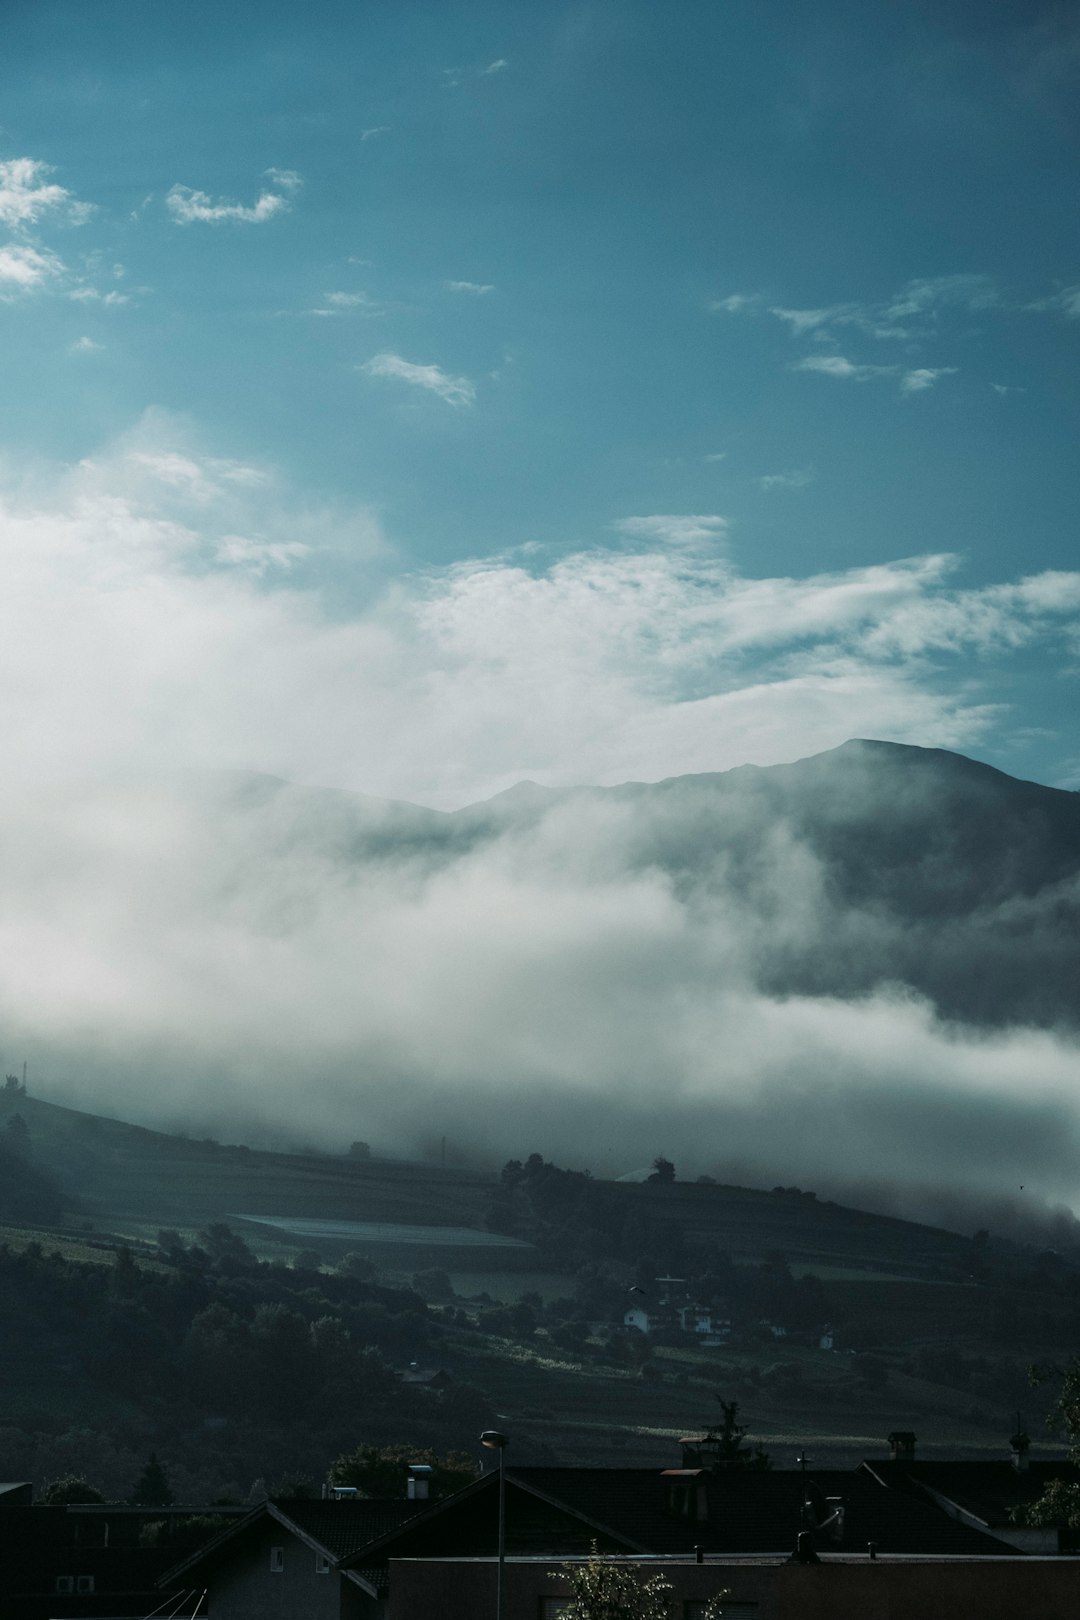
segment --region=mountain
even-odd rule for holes
[[[943,1016],[986,1025],[1080,1026],[1080,795],[1022,780],[957,753],[873,740],[853,740],[834,750],[790,764],[672,778],[659,782],[554,790],[527,781],[483,802],[450,813],[277,785],[265,800],[279,812],[289,805],[288,836],[348,861],[407,860],[434,870],[508,840],[520,850],[540,837],[551,862],[602,878],[606,862],[626,873],[660,873],[689,908],[718,902],[738,928],[743,960],[767,993],[860,997],[882,986],[905,986],[930,1000]]]

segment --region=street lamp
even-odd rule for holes
[[[496,1599],[496,1620],[502,1620],[503,1612],[502,1601],[504,1564],[505,1560],[505,1484],[504,1461],[505,1449],[509,1442],[507,1436],[496,1430],[484,1430],[480,1436],[480,1442],[483,1448],[497,1450],[499,1459],[498,1512],[498,1553]]]

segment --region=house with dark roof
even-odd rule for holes
[[[959,1523],[913,1495],[892,1492],[867,1475],[852,1470],[816,1471],[538,1467],[523,1466],[505,1470],[507,1556],[548,1560],[587,1555],[594,1544],[601,1552],[630,1556],[687,1558],[761,1554],[786,1559],[802,1538],[803,1548],[865,1556],[870,1543],[883,1554],[923,1557],[982,1557],[1008,1555],[1013,1550],[991,1536]],[[498,1543],[498,1478],[494,1471],[344,1559],[343,1566],[377,1602],[390,1597],[392,1560],[490,1559]]]
[[[344,1567],[349,1556],[403,1525],[425,1507],[423,1500],[348,1498],[336,1499],[277,1498],[264,1501],[162,1575],[156,1605],[192,1588],[207,1591],[206,1611],[216,1620],[296,1620],[356,1620],[381,1613],[378,1600],[355,1572]]]
[[[157,1609],[162,1600],[155,1584],[165,1569],[190,1553],[208,1535],[208,1514],[193,1507],[139,1508],[118,1504],[35,1504],[30,1484],[0,1485],[0,1615],[5,1620],[64,1620],[68,1617],[141,1617]],[[171,1607],[178,1620],[200,1613],[201,1589],[178,1589]],[[230,1510],[210,1510],[209,1527],[226,1521]]]
[[[761,1603],[760,1620],[775,1612],[770,1592],[797,1591],[801,1577],[759,1573],[787,1566],[888,1564],[910,1571],[895,1578],[912,1595],[921,1590],[912,1566],[978,1567],[1025,1560],[1016,1547],[943,1507],[919,1489],[896,1486],[867,1463],[858,1469],[775,1470],[695,1466],[666,1469],[517,1466],[505,1471],[505,1545],[531,1619],[555,1603],[559,1592],[543,1585],[551,1569],[564,1560],[587,1557],[593,1547],[651,1569],[657,1561],[673,1568],[722,1564],[743,1569],[747,1603]],[[200,1584],[207,1588],[210,1620],[292,1620],[293,1616],[347,1620],[475,1613],[467,1594],[487,1591],[498,1543],[498,1471],[491,1471],[442,1501],[306,1501],[275,1499],[262,1504],[163,1577],[163,1592]],[[691,1572],[679,1576],[687,1602],[706,1602],[708,1580]],[[426,1607],[404,1607],[394,1581],[415,1595],[424,1590]],[[863,1592],[859,1580],[845,1578],[849,1595]],[[942,1592],[960,1578],[941,1575]],[[1055,1591],[1065,1576],[1045,1576]],[[1076,1591],[1080,1568],[1069,1564]],[[1018,1576],[1005,1580],[1016,1595]]]
[[[1029,1460],[1026,1436],[1013,1436],[1026,1442],[1021,1446],[1014,1445],[1012,1459],[964,1460],[915,1459],[914,1442],[907,1454],[884,1461],[865,1460],[859,1468],[894,1493],[918,1497],[939,1509],[955,1522],[989,1534],[1020,1551],[1031,1553],[1055,1553],[1075,1549],[1076,1536],[1064,1524],[1042,1528],[1029,1527],[1017,1522],[1018,1512],[1041,1498],[1051,1484],[1059,1482],[1080,1487],[1080,1468],[1066,1460]]]

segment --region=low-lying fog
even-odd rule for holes
[[[1062,646],[1080,606],[1080,576],[1058,574],[966,590],[950,583],[951,559],[934,555],[800,579],[745,579],[725,556],[721,517],[627,518],[599,548],[407,571],[370,515],[300,508],[270,471],[200,454],[168,420],[154,416],[77,468],[9,474],[0,517],[0,717],[6,742],[0,816],[0,1025],[3,1060],[41,1095],[135,1120],[230,1139],[415,1155],[441,1144],[476,1163],[536,1152],[605,1176],[673,1157],[681,1173],[806,1186],[921,1210],[1080,1199],[1076,796],[1057,793],[1049,810],[944,779],[886,751],[846,749],[816,776],[755,773],[643,792],[516,791],[484,810],[441,814],[285,784],[259,772],[460,806],[534,773],[553,783],[659,777],[815,754],[856,733],[972,749],[995,715],[974,675],[1013,648]]]

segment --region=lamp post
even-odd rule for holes
[[[480,1437],[481,1444],[487,1449],[492,1449],[498,1451],[499,1465],[498,1508],[498,1548],[496,1602],[496,1620],[502,1620],[503,1614],[502,1600],[503,1588],[503,1576],[505,1557],[505,1484],[504,1461],[505,1449],[509,1442],[507,1436],[496,1430],[485,1430]]]

